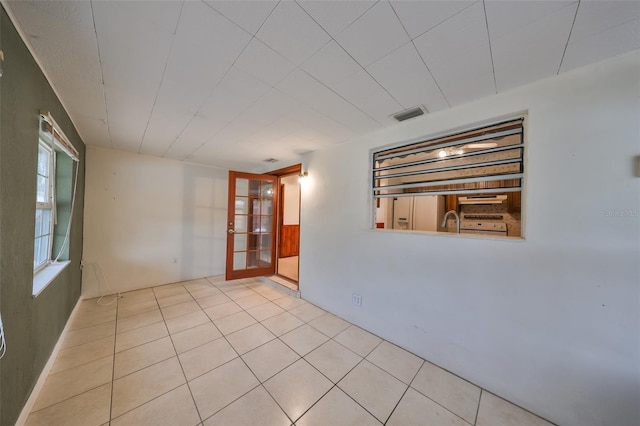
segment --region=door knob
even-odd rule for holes
[[[235,230],[233,229],[228,229],[228,234],[235,234]]]

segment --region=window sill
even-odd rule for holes
[[[32,293],[34,298],[38,296],[49,284],[53,282],[58,275],[70,264],[70,261],[62,261],[54,264],[50,264],[45,267],[41,270],[36,273],[33,278],[33,291]]]

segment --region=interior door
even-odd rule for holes
[[[277,176],[263,175],[229,171],[229,184],[227,234],[226,280],[269,275],[273,275],[275,271],[276,250],[274,246],[276,226],[276,209],[278,197]]]

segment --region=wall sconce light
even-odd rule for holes
[[[301,185],[302,184],[308,179],[308,172],[304,171],[306,172],[303,172],[299,173],[298,177],[298,181]]]

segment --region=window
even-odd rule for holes
[[[375,203],[375,227],[397,230],[443,232],[471,234],[500,237],[521,237],[521,193],[524,177],[524,117],[481,127],[374,151],[372,155],[372,192]]]
[[[78,168],[76,164],[79,160],[78,153],[48,113],[42,113],[40,117],[37,163],[34,250],[33,264],[34,270],[34,295],[43,289],[62,269],[69,262],[58,262],[68,260],[68,245],[78,172]]]
[[[34,260],[34,270],[38,270],[45,266],[51,259],[51,252],[53,239],[52,237],[55,218],[55,213],[54,209],[55,201],[54,194],[55,170],[54,153],[52,148],[41,139],[39,143],[38,154],[36,206],[35,229]]]

